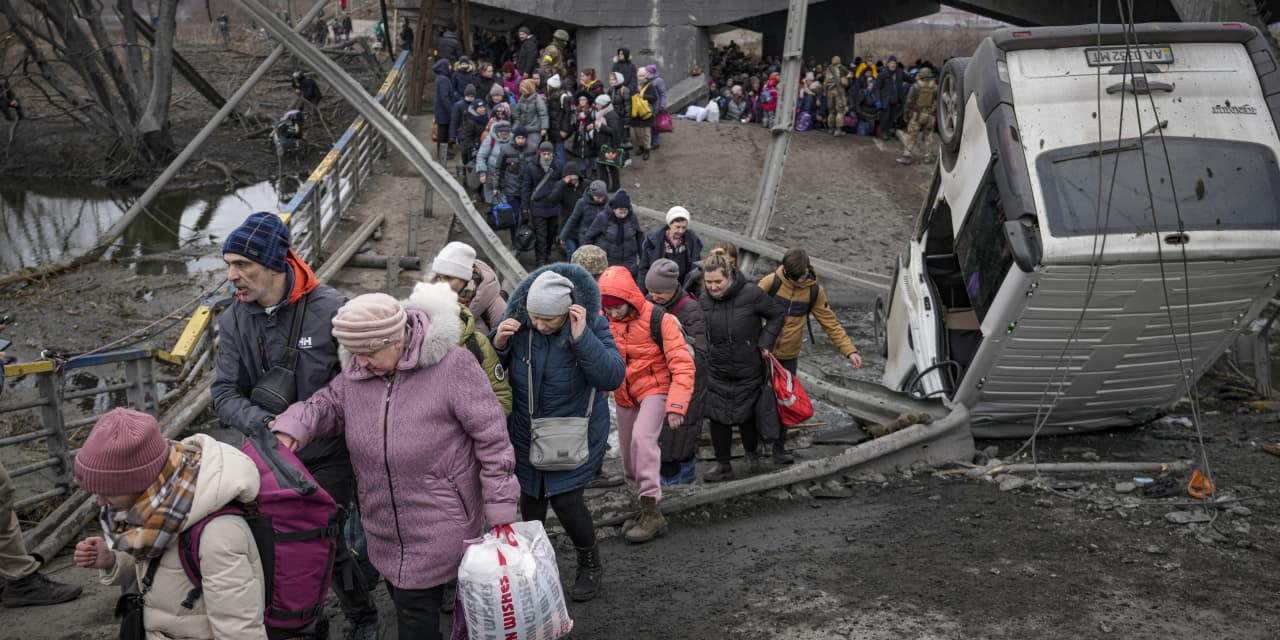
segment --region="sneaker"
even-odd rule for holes
[[[12,608],[27,606],[39,606],[61,604],[78,598],[82,592],[82,587],[61,583],[51,580],[38,571],[20,579],[8,582],[0,598],[5,607]]]

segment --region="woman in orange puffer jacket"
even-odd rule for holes
[[[623,533],[628,542],[645,542],[665,532],[666,522],[658,505],[661,498],[660,472],[661,454],[659,438],[665,420],[674,430],[681,426],[693,392],[695,373],[693,355],[676,316],[662,313],[660,323],[661,346],[657,343],[651,325],[654,312],[653,303],[645,299],[629,270],[618,265],[607,269],[599,279],[603,311],[610,321],[610,329],[626,367],[624,383],[613,393],[617,407],[619,440],[626,479],[630,485],[639,488],[640,512],[635,524]]]

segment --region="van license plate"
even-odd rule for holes
[[[1172,50],[1170,46],[1135,46],[1131,47],[1116,47],[1086,48],[1085,53],[1088,66],[1103,66],[1121,64],[1130,60],[1137,62],[1161,64],[1168,64],[1174,61]]]

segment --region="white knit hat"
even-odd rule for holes
[[[434,259],[432,263],[432,270],[435,274],[467,280],[471,279],[476,256],[476,252],[474,248],[462,242],[453,241],[447,244]]]
[[[677,205],[670,208],[667,213],[665,219],[668,226],[674,221],[678,219],[683,219],[687,221],[691,221],[691,216],[689,212],[686,208]]]
[[[595,98],[595,105],[602,107],[608,106],[611,102],[611,97],[607,94],[601,94]]]

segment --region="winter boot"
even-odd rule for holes
[[[909,165],[913,164],[914,160],[912,156],[905,154],[896,158],[896,163],[903,165]]]
[[[348,619],[349,626],[346,635],[344,636],[346,640],[376,640],[380,637],[379,632],[379,624],[377,615],[371,615],[358,620]],[[452,591],[447,588],[446,591]]]
[[[635,525],[625,532],[624,536],[627,541],[633,543],[643,543],[663,535],[666,530],[667,522],[658,505],[656,498],[643,495],[640,499],[640,515]]]
[[[703,478],[704,482],[711,483],[715,483],[732,480],[736,478],[735,474],[731,465],[727,462],[718,462],[711,472],[704,474]]]
[[[753,475],[759,473],[761,470],[761,465],[758,453],[754,452],[746,452],[744,455],[746,462],[748,475]]]
[[[785,443],[783,439],[774,440],[772,447],[772,460],[775,465],[789,465],[795,462],[795,457],[785,449]]]
[[[53,581],[39,573],[35,572],[23,578],[11,581],[6,584],[0,599],[5,607],[12,608],[27,606],[38,606],[60,604],[76,599],[81,595],[82,590],[80,586],[65,584]]]
[[[597,544],[587,548],[577,547],[578,559],[578,569],[570,597],[575,602],[588,602],[596,597],[602,585],[603,567],[600,561]]]

